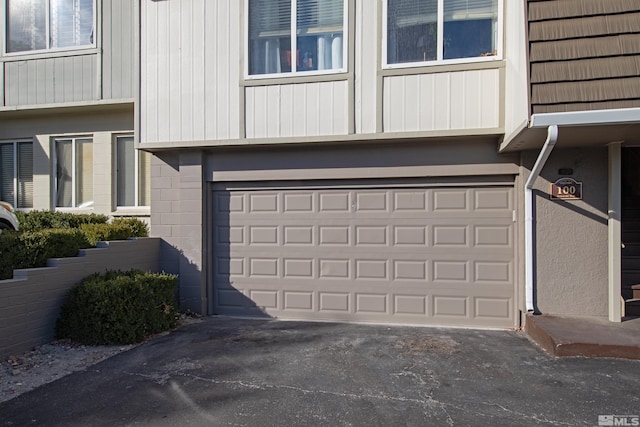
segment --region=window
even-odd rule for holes
[[[7,0],[7,53],[24,52],[50,49],[71,48],[93,46],[94,42],[94,0]]]
[[[121,136],[116,138],[116,202],[118,207],[125,207],[150,206],[150,164],[151,154],[135,149],[133,136]]]
[[[387,0],[386,17],[386,65],[418,63],[425,64],[447,62],[472,58],[485,58],[494,59],[499,56],[499,4],[500,0]]]
[[[17,141],[15,142],[0,142],[0,200],[8,202],[17,208],[33,208],[33,145],[31,141]]]
[[[314,72],[343,71],[345,62],[345,26],[346,0],[248,0],[248,75],[291,74]]]
[[[91,138],[83,137],[81,138],[60,138],[55,140],[55,155],[56,169],[55,190],[56,194],[55,199],[56,203],[56,207],[71,207],[88,208],[93,206],[93,147]]]

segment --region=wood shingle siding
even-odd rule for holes
[[[602,109],[640,107],[640,0],[553,0],[539,1],[529,0],[528,6],[531,97],[531,113]]]
[[[575,17],[597,16],[622,13],[638,10],[638,0],[570,0],[550,1],[544,0],[540,1],[530,0],[529,11],[529,22]]]

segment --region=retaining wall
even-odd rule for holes
[[[80,250],[78,257],[49,259],[46,267],[15,270],[13,279],[0,280],[0,357],[17,354],[53,340],[55,323],[68,290],[85,277],[91,274],[108,270],[122,270],[139,269],[145,271],[159,272],[160,238],[141,238],[121,241],[99,242],[96,248]]]

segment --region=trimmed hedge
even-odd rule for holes
[[[33,211],[29,212],[17,212],[20,223],[20,228],[19,232],[7,231],[0,233],[0,280],[12,278],[14,269],[46,266],[47,258],[59,258],[76,256],[79,250],[94,247],[98,241],[121,240],[133,237],[148,237],[148,226],[141,220],[134,218],[119,218],[107,223],[108,217],[104,215],[88,214],[77,214],[43,211]]]
[[[177,285],[177,276],[161,273],[146,273],[136,270],[126,272],[114,271],[89,276],[69,291],[67,301],[63,306],[56,325],[56,339],[69,339],[87,345],[101,345],[138,343],[151,335],[174,328],[177,324],[177,311],[174,297]]]
[[[104,224],[108,222],[108,218],[106,215],[90,214],[76,214],[63,212],[41,211],[35,211],[25,212],[17,211],[16,214],[20,223],[20,231],[24,232],[39,231],[45,229],[71,229],[78,228],[84,224]]]
[[[0,234],[0,280],[13,277],[13,270],[23,268],[42,267],[46,266],[47,259],[51,258],[72,257],[77,255],[80,249],[89,248],[93,246],[85,234],[81,230],[73,229],[52,229],[32,232],[24,232],[6,231]]]
[[[80,229],[85,235],[93,247],[98,241],[123,240],[132,237],[144,237],[148,236],[148,226],[143,222],[134,218],[127,218],[125,219],[114,219],[111,223],[105,224],[81,224]]]

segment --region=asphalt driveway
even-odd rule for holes
[[[55,426],[312,426],[399,426],[598,425],[598,415],[631,415],[640,414],[640,362],[614,359],[552,359],[518,333],[512,332],[251,320],[212,317],[153,340],[103,362],[0,404],[0,426],[50,425]]]

